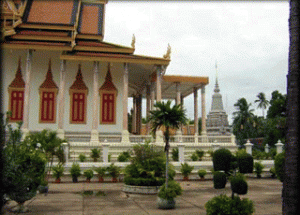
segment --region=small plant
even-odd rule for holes
[[[110,152],[108,155],[108,162],[111,162],[111,156],[112,156]]]
[[[89,182],[90,182],[91,178],[93,178],[94,174],[93,170],[92,169],[88,169],[83,172],[85,173],[83,173],[86,178],[86,181]]]
[[[73,163],[71,169],[70,168],[70,173],[72,177],[72,179],[74,183],[78,182],[78,178],[81,174],[81,172],[80,167],[78,163]]]
[[[261,162],[255,162],[254,165],[254,171],[257,175],[257,178],[261,178],[261,174],[263,170],[264,166]]]
[[[57,164],[59,165],[55,166],[52,168],[53,172],[53,176],[56,180],[57,184],[58,183],[61,181],[61,177],[62,177],[64,172],[64,168],[62,164]]]
[[[284,152],[277,154],[275,157],[274,165],[275,167],[275,171],[278,179],[282,182],[283,182],[284,178],[284,174],[285,158],[285,153]]]
[[[207,152],[212,159],[213,157],[214,151],[212,150],[208,150]]]
[[[104,180],[105,175],[107,171],[107,168],[105,167],[97,167],[99,168],[95,168],[95,172],[97,172],[98,176],[99,182],[103,182]]]
[[[205,176],[207,173],[208,172],[204,169],[199,169],[198,172],[199,177],[203,180]]]
[[[169,180],[174,180],[176,174],[175,167],[171,164],[169,164],[168,174],[169,176]]]
[[[188,180],[188,177],[191,173],[194,168],[193,166],[188,165],[188,163],[183,163],[185,164],[181,164],[181,168],[180,170],[183,176],[184,176],[184,180]]]
[[[86,158],[87,157],[83,154],[80,154],[79,157],[80,162],[85,162]]]
[[[178,148],[173,148],[171,153],[173,161],[178,161],[179,159],[179,152]]]
[[[244,199],[240,199],[240,197],[236,196],[232,198],[229,197],[224,194],[220,194],[222,195],[216,196],[214,197],[205,204],[206,212],[207,215],[216,215],[214,214],[223,215],[249,215],[254,213],[254,206],[252,201],[246,198]]]
[[[100,158],[100,154],[101,150],[96,148],[92,149],[91,150],[91,157],[95,163],[96,161],[97,163],[97,159]],[[84,162],[83,160],[82,162]]]
[[[194,152],[191,156],[192,161],[197,161],[198,159],[198,157],[196,153]]]
[[[217,189],[221,189],[225,188],[227,182],[227,178],[225,173],[223,172],[218,171],[214,171],[213,174],[213,178],[214,188]]]
[[[247,194],[248,189],[248,185],[246,181],[246,179],[244,175],[240,173],[235,174],[237,175],[232,176],[229,178],[231,185],[231,189],[233,193],[236,193],[240,195],[244,195]]]
[[[271,177],[274,178],[276,177],[276,174],[275,167],[271,167],[270,169]]]
[[[111,164],[108,168],[109,175],[112,177],[113,182],[115,182],[118,180],[116,179],[120,174],[121,170],[120,167],[116,166],[113,164]]]
[[[202,161],[202,159],[205,153],[203,150],[196,150],[197,158],[198,156],[199,161]]]
[[[130,157],[131,157],[129,152],[127,151],[123,152],[118,156],[118,161],[121,162],[125,162],[129,161]]]
[[[176,182],[172,180],[168,182],[168,186],[167,190],[165,184],[163,184],[159,191],[158,196],[159,197],[163,199],[169,200],[173,200],[176,196],[178,196],[182,194],[182,189],[179,183]]]

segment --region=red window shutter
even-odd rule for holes
[[[11,93],[11,100],[10,109],[12,114],[10,120],[15,121],[22,121],[23,119],[23,114],[24,96],[24,91],[13,90]]]
[[[54,121],[55,113],[55,93],[53,92],[42,92],[42,96],[41,112],[41,121],[44,122],[52,122]]]
[[[72,113],[72,121],[75,122],[84,122],[85,120],[85,93],[73,93]]]
[[[102,122],[105,123],[114,123],[115,115],[115,103],[114,105],[115,100],[115,96],[114,94],[110,94],[104,93],[102,97],[102,112],[101,110],[102,116]]]

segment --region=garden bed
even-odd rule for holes
[[[140,186],[126,185],[124,184],[123,188],[123,192],[137,194],[146,194],[148,195],[157,194],[159,190],[160,186]]]

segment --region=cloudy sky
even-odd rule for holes
[[[141,2],[131,1],[109,1],[106,8],[105,27],[105,34],[104,41],[123,45],[130,46],[133,33],[136,37],[135,54],[162,57],[166,52],[169,43],[172,49],[171,62],[167,69],[167,74],[174,75],[209,76],[210,84],[206,87],[207,115],[211,108],[211,100],[216,78],[215,62],[218,62],[218,76],[219,84],[223,98],[223,104],[230,122],[232,122],[232,114],[235,110],[234,105],[238,99],[244,97],[256,108],[258,104],[253,104],[258,93],[262,92],[266,94],[267,99],[271,99],[271,93],[276,89],[286,95],[286,77],[288,69],[288,57],[289,35],[288,29],[289,7],[288,1],[262,2],[249,1],[243,2],[229,1],[225,2],[219,1],[214,2],[202,1],[183,2],[179,1],[168,2],[158,1],[145,1]],[[193,118],[193,96],[189,96],[185,100],[188,117]],[[257,109],[256,114],[262,115],[262,111]],[[201,105],[199,105],[199,115],[201,112]]]

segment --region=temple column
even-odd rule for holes
[[[151,87],[148,83],[146,90],[146,119],[148,120],[150,113],[150,107],[151,103],[150,105],[151,100],[150,95]],[[146,134],[149,134],[150,128],[150,124],[151,123],[147,122],[146,127]]]
[[[62,139],[64,139],[64,113],[65,91],[65,76],[66,64],[66,60],[62,60],[61,62],[60,75],[60,81],[58,99],[58,125],[57,136]]]
[[[136,120],[137,116],[137,104],[136,106],[137,100],[135,95],[133,95],[133,106],[132,121],[132,133],[135,134],[136,134],[137,130],[136,128],[137,122],[136,124],[137,118]]]
[[[98,87],[99,75],[99,62],[96,62],[95,60],[94,65],[93,84],[93,97],[92,116],[92,125],[91,138],[91,142],[94,143],[99,143],[99,139],[98,126],[99,122],[98,111],[99,102],[98,95],[98,91],[99,85]]]
[[[161,92],[162,72],[162,66],[157,66],[156,75],[156,102],[161,102],[162,98]],[[163,145],[163,132],[161,130],[157,130],[156,133],[156,144],[161,145]]]
[[[198,143],[198,89],[196,88],[194,88],[194,125],[195,135],[194,133],[195,137],[195,143]]]
[[[123,83],[123,96],[122,100],[123,112],[123,122],[122,139],[122,143],[129,143],[130,139],[129,141],[128,123],[128,65],[126,62],[124,65]]]
[[[176,105],[180,105],[181,103],[181,95],[180,82],[176,82]],[[180,126],[178,130],[177,128],[176,135],[177,135],[181,136],[182,134],[182,130],[181,132],[182,126]],[[177,138],[180,140],[178,140],[180,143],[181,138]]]
[[[205,94],[205,86],[202,86],[201,91],[201,101],[202,117],[202,127],[201,131],[202,129],[201,134],[203,136],[207,136],[206,121],[206,109]]]
[[[150,109],[153,110],[154,109],[155,97],[155,86],[154,82],[151,82],[151,90],[150,95],[151,93],[150,97],[151,95],[151,105]]]
[[[26,70],[25,75],[26,79],[25,80],[24,99],[24,105],[23,122],[23,126],[22,130],[23,134],[23,139],[29,132],[29,108],[30,101],[29,103],[30,97],[30,82],[31,74],[32,58],[32,54],[33,50],[30,49],[28,50],[27,51]]]
[[[136,98],[136,132],[139,136],[141,134],[142,120],[142,95],[140,94],[138,94]]]

